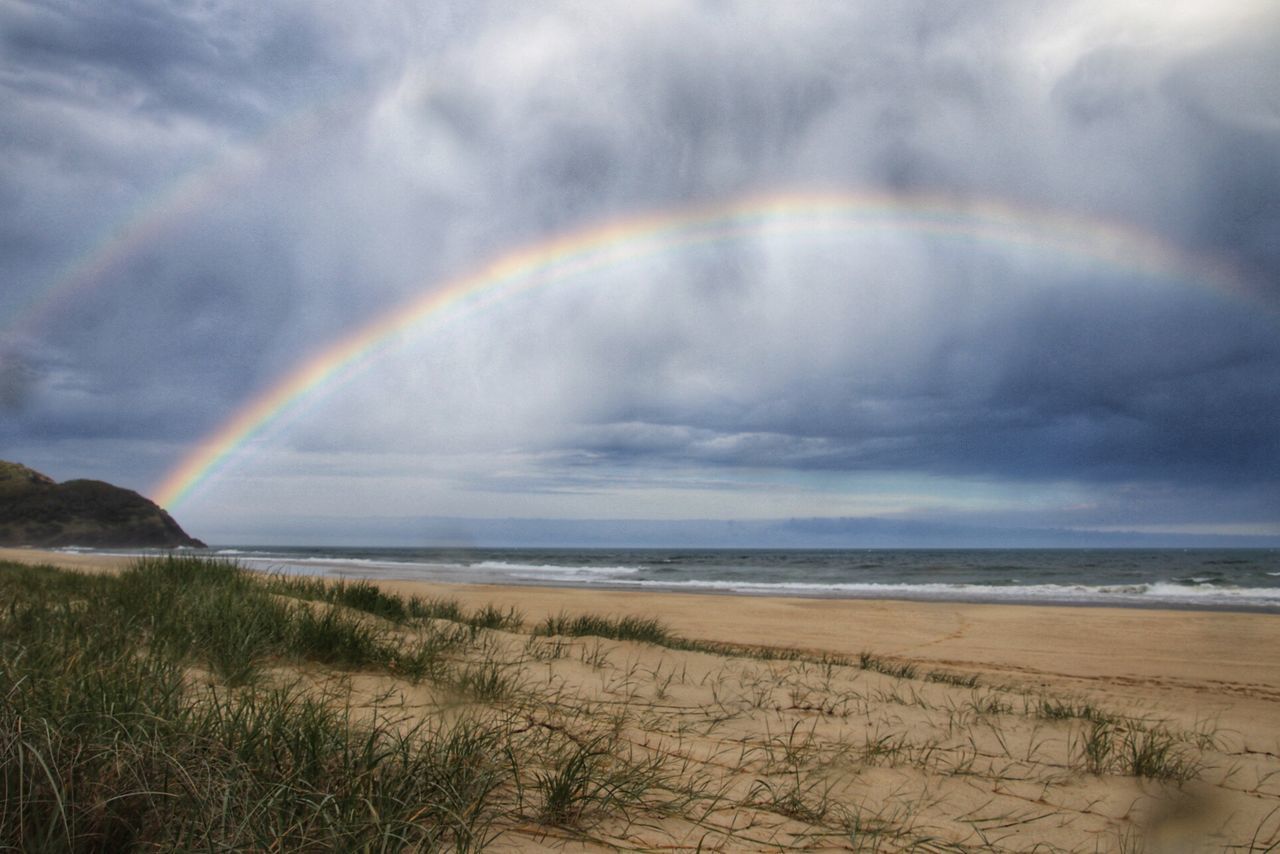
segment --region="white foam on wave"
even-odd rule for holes
[[[587,566],[513,563],[502,561],[483,561],[472,564],[460,563],[384,560],[365,558],[325,556],[313,557],[287,556],[241,556],[238,562],[255,569],[300,574],[323,574],[326,570],[341,575],[344,569],[354,574],[377,571],[382,577],[419,578],[454,581],[474,580],[477,575],[486,575],[496,579],[533,581],[576,580],[584,582],[592,578],[611,578],[633,575],[641,571],[639,567],[625,566]]]
[[[603,576],[622,576],[633,575],[641,571],[639,567],[619,566],[564,565],[556,564],[524,564],[499,561],[484,561],[464,567],[466,569],[507,573],[519,578],[540,578],[553,575],[578,577]]]
[[[1280,604],[1280,588],[1254,588],[1201,585],[1192,587],[1164,582],[1148,584],[1147,594],[1156,597],[1166,597],[1172,599],[1183,597],[1192,602],[1207,600],[1230,602],[1238,602],[1249,600],[1264,604]]]
[[[320,569],[327,567],[336,570],[347,568],[358,571],[369,570],[388,570],[398,572],[417,570],[457,570],[463,568],[456,564],[421,563],[349,557],[254,556],[239,558],[239,563],[257,568],[295,567]]]
[[[991,586],[987,585],[927,583],[919,584],[869,583],[752,582],[719,580],[690,580],[671,582],[641,580],[615,583],[654,588],[706,590],[763,595],[790,595],[957,600],[984,600],[1033,601],[1096,604],[1126,602],[1149,604],[1164,603],[1175,604],[1280,606],[1280,588],[1191,587],[1165,582],[1125,585],[1063,585],[1059,584]]]
[[[968,601],[1000,601],[1030,603],[1163,605],[1280,608],[1280,587],[1234,587],[1208,583],[1208,577],[1133,584],[1011,584],[852,582],[763,581],[711,579],[660,580],[634,577],[644,571],[642,567],[622,565],[541,564],[494,560],[467,562],[395,560],[339,556],[231,555],[236,550],[223,550],[243,565],[262,571],[306,575],[356,576],[462,582],[553,584],[588,587],[601,586],[716,592],[756,595]],[[1280,578],[1280,572],[1267,573]]]

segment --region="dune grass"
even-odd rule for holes
[[[187,558],[141,562],[117,577],[78,576],[49,569],[7,566],[0,576],[0,595],[10,602],[0,626],[0,784],[0,839],[8,850],[123,850],[136,847],[188,850],[211,848],[476,848],[490,838],[488,828],[499,809],[494,797],[512,773],[502,756],[508,733],[490,722],[432,729],[428,720],[355,719],[343,702],[290,685],[251,685],[266,660],[320,661],[345,666],[385,665],[405,655],[354,617],[278,603],[255,579],[227,565]],[[220,678],[202,689],[189,677],[191,667],[206,667]]]
[[[451,602],[406,601],[365,582],[323,584],[310,579],[259,578],[223,562],[191,558],[142,559],[117,576],[84,576],[41,567],[5,565],[0,573],[0,599],[7,602],[0,624],[0,850],[94,851],[131,849],[471,850],[491,841],[495,817],[521,815],[525,786],[546,792],[547,802],[530,814],[563,825],[582,812],[573,803],[613,804],[628,787],[602,782],[546,784],[574,773],[572,761],[544,772],[547,733],[489,708],[448,717],[399,715],[351,706],[350,696],[264,678],[284,665],[387,672],[411,682],[426,678],[464,701],[492,706],[510,699],[519,683],[509,664],[487,656],[468,661],[464,654],[481,648],[479,630],[517,628],[523,621],[515,611],[486,608],[469,614]],[[411,634],[398,631],[407,622],[422,622]]]
[[[117,575],[83,575],[13,563],[0,569],[0,851],[207,850],[478,850],[501,838],[507,844],[587,841],[611,848],[772,849],[831,846],[859,850],[1005,850],[997,835],[1021,832],[1039,847],[1034,827],[1057,797],[1069,813],[1075,786],[1087,780],[1132,801],[1123,779],[1174,788],[1205,777],[1217,737],[1105,711],[1091,701],[980,685],[976,675],[931,670],[865,653],[856,659],[683,639],[655,618],[556,614],[526,630],[522,614],[489,606],[469,611],[454,600],[399,597],[370,583],[255,575],[224,562],[179,557],[141,560]],[[972,790],[971,779],[1012,792],[971,809],[948,806],[946,799]],[[1270,766],[1259,764],[1250,797],[1269,798]],[[1253,841],[1276,842],[1269,818],[1259,811]],[[1116,829],[1092,810],[1098,834]],[[876,788],[876,774],[893,774],[893,786]],[[1019,786],[1037,807],[1025,812]]]
[[[579,637],[588,636],[617,640],[626,640],[670,646],[675,639],[669,630],[657,619],[628,616],[616,618],[593,615],[582,615],[571,617],[563,613],[548,616],[535,630],[534,635]]]

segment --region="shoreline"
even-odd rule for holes
[[[367,580],[377,584],[398,583],[503,589],[549,589],[569,591],[589,591],[743,599],[786,599],[849,602],[883,602],[907,604],[981,605],[1014,607],[1153,611],[1267,615],[1280,617],[1280,606],[1153,601],[1148,602],[1136,601],[1109,602],[1096,600],[967,596],[917,596],[867,593],[849,594],[791,591],[773,592],[617,582],[584,584],[556,581],[518,580],[488,581],[461,581],[414,578],[405,576],[334,572],[318,572],[311,574],[285,572],[286,575],[352,581]],[[272,571],[246,566],[251,571],[268,573]]]
[[[805,585],[776,584],[777,589],[758,589],[771,586],[768,582],[728,582],[712,584],[681,582],[602,580],[584,583],[562,578],[541,579],[524,576],[502,576],[495,578],[462,579],[442,573],[434,577],[429,570],[413,573],[397,568],[401,562],[335,557],[278,560],[239,552],[223,553],[215,546],[206,551],[178,549],[171,554],[188,554],[240,563],[244,568],[255,572],[377,582],[394,582],[530,589],[588,590],[742,598],[788,599],[1000,606],[1241,614],[1280,616],[1280,602],[1230,601],[1231,593],[1221,592],[1215,601],[1200,602],[1193,599],[1145,598],[1140,593],[1108,593],[1109,599],[1087,593],[1097,588],[1142,587],[1147,582],[1076,586],[1086,592],[1082,596],[1056,595],[1002,595],[993,591],[1008,589],[999,585],[966,584],[963,592],[918,593],[901,589],[882,592],[875,589],[846,590],[806,589]],[[41,559],[56,565],[82,566],[166,555],[170,552],[153,550],[129,552],[58,550],[29,547],[0,547],[0,559],[27,560],[20,555],[42,555]],[[868,582],[865,587],[895,586],[878,582]],[[1071,584],[1056,585],[1068,589]]]
[[[1280,647],[1280,622],[1274,612],[1081,603],[1063,604],[744,594],[723,591],[632,589],[618,587],[442,581],[324,573],[325,577],[372,583],[405,596],[457,599],[471,608],[488,604],[519,609],[534,623],[556,613],[606,613],[617,616],[657,616],[675,632],[692,639],[813,651],[855,656],[865,651],[933,664],[1036,678],[1065,679],[1087,684],[1118,680],[1140,684],[1198,686],[1197,691],[1223,690],[1280,699],[1280,662],[1267,652]],[[0,548],[0,560],[49,564],[82,572],[118,571],[137,556]]]
[[[752,591],[620,582],[582,584],[554,581],[518,580],[488,581],[456,581],[347,573],[318,573],[310,577],[352,581],[366,580],[376,583],[420,583],[426,585],[456,585],[462,587],[521,588],[664,594],[737,599],[785,599],[852,602],[884,602],[908,604],[940,604],[1064,608],[1183,612],[1199,612],[1280,616],[1280,606],[1211,604],[1190,602],[1140,601],[1111,602],[1091,600],[966,596],[938,597],[866,593],[856,594]],[[305,576],[301,573],[283,573],[289,575]],[[254,567],[245,567],[251,571],[261,571]]]

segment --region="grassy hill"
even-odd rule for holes
[[[189,536],[167,512],[136,492],[96,480],[73,480],[61,483],[18,463],[0,461],[0,545],[15,546],[57,547],[73,545],[91,547],[167,547],[186,546],[203,547],[204,543]]]

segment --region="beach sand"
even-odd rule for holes
[[[769,850],[804,848],[840,850],[1028,850],[1041,843],[1067,850],[1222,850],[1230,844],[1267,851],[1280,837],[1280,617],[1228,612],[757,597],[384,581],[378,586],[405,596],[454,598],[470,609],[489,604],[522,612],[524,632],[495,632],[494,647],[522,660],[521,684],[532,704],[529,717],[547,728],[605,715],[633,750],[690,766],[724,797],[698,822],[685,815],[639,822],[603,819],[586,834],[517,827],[499,839],[496,849],[627,847],[676,849]],[[556,641],[527,634],[546,616],[560,614],[656,617],[685,640],[797,651],[802,660],[769,660],[582,637]],[[1132,773],[1126,762],[1159,737],[1195,772],[1185,781]],[[0,548],[0,559],[110,572],[128,559]],[[399,689],[404,707],[430,711],[439,700],[428,688],[397,686],[388,677],[362,676],[351,683],[369,696]],[[1086,743],[1099,732],[1111,751],[1089,768]],[[833,655],[845,659],[840,666],[820,663]]]

